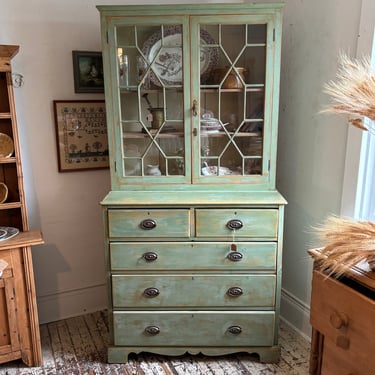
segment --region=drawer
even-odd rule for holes
[[[367,355],[375,350],[375,337],[373,333],[373,328],[375,324],[375,301],[367,297],[350,287],[337,280],[328,277],[315,270],[313,274],[311,305],[311,313],[310,317],[312,326],[323,334],[325,344],[328,340],[333,343],[336,349],[337,353],[342,353],[343,356],[354,355],[355,361],[363,364],[367,363],[371,365],[372,370],[375,366],[375,357]]]
[[[253,346],[268,346],[273,345],[274,335],[275,316],[274,312],[224,312],[210,311],[197,313],[193,312],[177,312],[173,311],[163,312],[155,312],[134,311],[130,312],[113,312],[114,340],[114,345],[145,346]]]
[[[129,270],[180,270],[184,269],[205,270],[259,270],[276,271],[276,260],[277,244],[273,242],[254,243],[244,242],[236,242],[237,250],[231,251],[229,243],[223,242],[216,242],[206,243],[202,242],[186,243],[180,242],[170,243],[153,242],[141,243],[125,243],[118,242],[110,244],[110,265],[112,271]]]
[[[159,210],[155,209],[148,210],[116,209],[110,209],[108,212],[108,229],[110,238],[118,238],[125,237],[129,238],[166,237],[188,238],[190,235],[190,211],[187,209],[164,210],[164,209]]]
[[[278,223],[279,219],[278,210],[274,209],[224,209],[196,209],[196,237],[220,237],[231,238],[235,235],[235,238],[269,238],[276,239],[278,234]],[[237,229],[234,230],[230,229],[229,226]]]
[[[273,308],[275,303],[275,294],[276,276],[272,275],[192,275],[183,275],[112,275],[112,292],[113,304],[114,308],[129,307],[141,307],[145,308],[170,307],[178,308],[183,307],[198,308],[221,307],[232,307]]]

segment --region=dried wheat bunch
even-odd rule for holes
[[[371,66],[370,57],[365,57],[358,59],[352,59],[344,54],[340,54],[339,63],[339,68],[336,75],[337,80],[328,82],[324,87],[324,92],[331,96],[332,102],[323,112],[328,112],[349,115],[349,123],[363,130],[369,130],[363,121],[363,117],[367,117],[372,120],[375,120],[375,71]]]
[[[370,258],[375,256],[375,224],[368,221],[357,221],[335,216],[329,216],[323,224],[315,229],[324,247],[320,252],[321,256],[319,260],[321,269],[336,277],[342,276],[351,267],[363,261],[366,261]]]

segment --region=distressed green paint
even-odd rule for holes
[[[125,237],[133,238],[150,237],[189,237],[190,233],[190,213],[188,209],[180,210],[169,210],[146,209],[141,210],[121,209],[112,210],[114,209],[108,211],[109,233],[110,238]],[[142,229],[141,224],[144,220],[154,220],[156,225],[154,229]]]
[[[274,308],[275,300],[275,275],[203,275],[199,274],[177,275],[148,275],[112,275],[112,284],[113,304],[115,308],[131,306],[141,308],[202,308],[227,308],[250,307],[258,309],[269,309]],[[155,297],[146,297],[143,292],[148,288],[156,288],[160,293]],[[227,295],[228,290],[234,287],[241,288],[243,294],[235,297]]]
[[[107,361],[114,363],[126,362],[130,353],[150,352],[169,355],[196,354],[219,355],[238,352],[258,353],[263,362],[275,362],[279,358],[278,329],[280,305],[284,208],[286,202],[275,186],[277,145],[278,102],[281,41],[281,22],[283,4],[171,4],[144,6],[99,6],[101,21],[111,179],[111,192],[102,200],[106,239],[105,244],[107,271],[110,335]],[[199,127],[198,116],[192,116],[192,102],[201,100],[200,91],[198,61],[200,51],[198,47],[200,24],[237,24],[261,23],[267,25],[266,39],[264,133],[262,173],[258,175],[200,176],[200,136],[195,136],[193,129]],[[184,123],[185,172],[184,176],[124,176],[123,156],[124,146],[121,111],[127,93],[119,89],[116,32],[117,27],[131,24],[147,26],[158,24],[180,24],[183,31],[183,62],[184,68],[183,87]],[[228,220],[240,219],[244,227],[234,231],[227,228]],[[142,229],[140,225],[144,219],[154,219],[157,225],[151,230]],[[145,297],[143,291],[151,286],[159,289],[159,295],[153,298]],[[232,287],[241,287],[243,294],[237,297],[228,297],[227,290]],[[230,261],[226,256],[235,250],[244,256],[237,262]],[[145,333],[145,328],[151,325],[159,327],[160,333],[153,336]],[[228,332],[228,327],[239,325],[242,330],[237,336]],[[146,261],[143,255],[147,252],[156,252],[156,261]]]
[[[189,346],[193,345],[200,346],[245,346],[255,345],[259,346],[272,345],[273,341],[273,331],[275,316],[274,312],[259,312],[249,311],[241,312],[225,311],[221,312],[215,311],[204,312],[200,311],[181,312],[177,311],[170,311],[162,312],[158,311],[148,312],[141,311],[129,312],[116,312],[113,315],[115,330],[114,344],[119,345],[160,346]],[[147,326],[158,326],[161,332],[154,336],[147,335],[144,331]],[[235,335],[228,332],[228,328],[235,325],[242,327],[242,333]]]
[[[110,244],[110,266],[112,271],[123,271],[128,272],[147,271],[200,270],[215,271],[217,270],[228,271],[235,269],[237,271],[270,271],[274,272],[276,269],[276,252],[277,246],[276,242],[262,243],[236,242],[237,252],[241,253],[243,257],[240,261],[234,262],[227,258],[232,251],[228,242],[184,242],[180,243],[161,242],[131,243],[115,242]],[[157,259],[151,262],[145,260],[143,255],[148,252],[152,252],[157,255]]]
[[[229,240],[232,239],[248,237],[249,238],[269,238],[276,239],[278,232],[278,210],[274,209],[219,209],[196,209],[196,237],[224,237]],[[227,225],[230,220],[240,220],[243,224],[243,228],[234,231],[229,229]]]

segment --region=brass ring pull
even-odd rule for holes
[[[146,262],[151,262],[156,261],[158,257],[157,253],[153,252],[147,252],[142,255],[142,256]]]
[[[243,258],[243,254],[239,252],[235,251],[236,252],[231,252],[227,255],[227,259],[228,259],[233,262],[237,262],[242,260]]]
[[[239,326],[231,326],[226,330],[230,333],[234,335],[238,335],[242,332],[242,328]]]
[[[242,295],[243,293],[243,292],[242,288],[238,287],[232,287],[227,290],[227,295],[229,295],[231,297],[238,297]]]
[[[144,329],[144,332],[149,335],[154,336],[160,333],[160,328],[156,326],[149,326]]]
[[[141,229],[148,230],[154,229],[157,225],[155,220],[151,219],[144,219],[140,224]]]
[[[157,288],[153,287],[149,287],[151,288],[146,288],[143,293],[146,297],[150,298],[154,298],[158,296],[160,293],[160,292]]]
[[[228,221],[227,226],[230,230],[237,230],[242,228],[243,226],[243,222],[241,220],[237,219],[233,219]]]

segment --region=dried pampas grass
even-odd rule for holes
[[[315,229],[324,247],[320,251],[319,259],[317,259],[322,270],[335,277],[339,277],[345,274],[349,268],[354,266],[363,261],[367,261],[375,256],[375,224],[367,221],[355,221],[335,216],[329,216],[323,224]]]
[[[368,125],[364,124],[363,117],[367,117],[372,120],[375,120],[375,70],[371,66],[370,57],[364,57],[361,59],[352,59],[344,54],[340,54],[340,63],[338,71],[336,75],[337,81],[330,81],[324,87],[324,92],[331,96],[332,102],[323,112],[328,112],[349,115],[349,122],[350,124],[363,130],[369,130]]]

